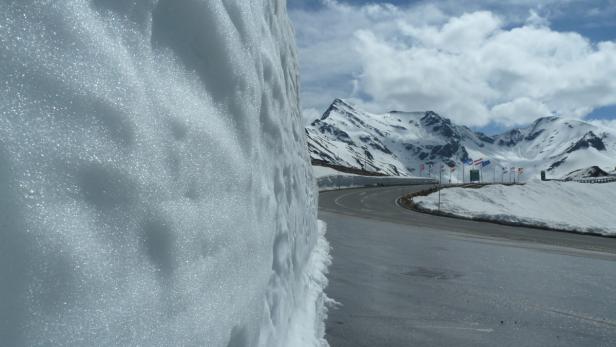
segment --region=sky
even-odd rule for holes
[[[434,1],[392,0],[288,0],[289,13],[295,28],[300,60],[303,113],[307,119],[317,118],[335,98],[344,98],[369,111],[378,113],[393,110],[416,111],[433,110],[461,124],[489,132],[525,125],[540,117],[553,115],[594,121],[616,126],[616,20],[616,0],[483,0],[465,1],[443,0]]]

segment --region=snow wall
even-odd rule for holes
[[[328,246],[317,224],[315,184],[305,148],[304,131],[298,105],[298,73],[293,35],[284,0],[118,0],[14,1],[0,1],[0,343],[4,346],[41,345],[74,346],[140,345],[147,346],[311,346],[323,344],[324,273],[328,262]]]

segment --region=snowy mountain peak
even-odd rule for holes
[[[451,167],[459,167],[469,159],[489,159],[496,168],[524,167],[528,177],[546,168],[552,176],[562,175],[582,167],[596,166],[613,167],[616,150],[616,135],[613,130],[598,127],[586,122],[552,116],[540,118],[524,128],[512,129],[501,134],[490,136],[453,123],[450,119],[432,111],[415,112],[393,111],[382,114],[375,114],[364,111],[347,101],[336,99],[321,117],[313,122],[307,129],[308,143],[312,158],[330,163],[394,175],[426,175],[422,167],[441,164]],[[498,175],[493,171],[492,176]]]
[[[421,120],[424,125],[428,126],[445,122],[449,122],[450,124],[450,120],[442,117],[435,112],[433,111],[426,111],[424,115]]]
[[[338,112],[343,114],[352,115],[352,114],[357,112],[353,106],[341,99],[337,98],[333,102],[329,107],[324,113],[320,119],[323,120],[329,117],[329,115],[333,112]]]
[[[533,127],[547,124],[551,123],[556,122],[562,119],[562,118],[555,116],[548,116],[546,117],[542,117],[535,120],[532,124]]]
[[[439,134],[447,138],[450,138],[458,140],[462,137],[460,133],[457,129],[455,129],[450,119],[443,117],[432,111],[427,111],[422,119],[421,117],[421,122],[424,127],[432,127],[431,130],[435,133]]]

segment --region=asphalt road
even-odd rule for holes
[[[515,227],[440,217],[410,211],[397,205],[397,198],[408,192],[423,187],[390,187],[321,192],[320,197],[320,218],[328,223],[327,237],[332,246],[333,263],[330,269],[328,295],[342,305],[330,309],[327,325],[327,339],[332,347],[354,346],[616,346],[616,239]]]

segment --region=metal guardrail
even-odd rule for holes
[[[596,177],[589,178],[571,179],[546,179],[545,181],[567,182],[588,183],[592,184],[597,183],[605,183],[616,182],[616,176],[610,175],[612,176]]]
[[[361,176],[339,175],[330,175],[317,178],[317,184],[320,191],[348,188],[370,187],[379,186],[397,186],[410,185],[433,184],[437,184],[439,180],[428,178],[402,177],[385,176],[381,177],[377,176]]]
[[[581,183],[589,183],[593,184],[598,183],[603,183],[616,182],[616,176],[606,176],[602,177],[589,178],[573,180],[570,181]]]

